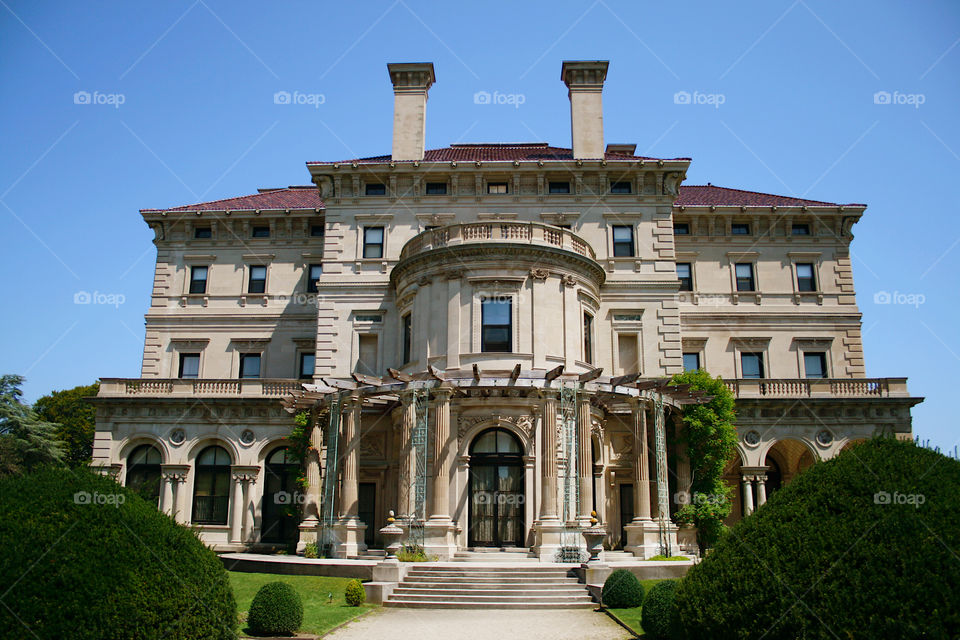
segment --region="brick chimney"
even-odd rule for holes
[[[435,80],[435,76],[433,63],[391,63],[387,65],[393,86],[395,98],[394,105],[392,159],[396,161],[423,161],[425,148],[425,123],[428,92]]]
[[[602,91],[609,63],[608,61],[564,61],[562,65],[561,78],[568,88],[571,111],[572,149],[574,159],[604,159],[603,117],[602,110]]]

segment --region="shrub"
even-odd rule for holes
[[[420,545],[412,544],[407,545],[403,545],[397,553],[398,560],[402,562],[426,562],[431,560]]]
[[[345,588],[345,600],[348,605],[353,606],[361,606],[365,601],[365,591],[360,581],[355,579],[348,582]]]
[[[960,637],[960,564],[930,550],[960,548],[960,527],[956,526],[960,503],[960,462],[911,443],[880,437],[854,447],[825,462],[818,463],[771,496],[764,507],[736,525],[714,550],[680,582],[675,603],[681,632],[685,638],[871,638]]]
[[[291,585],[280,581],[265,584],[260,588],[252,601],[248,615],[248,625],[250,632],[256,635],[292,635],[298,630],[302,623],[303,617],[303,606],[301,597]]]
[[[633,573],[625,569],[619,569],[612,572],[605,581],[601,593],[601,599],[604,606],[611,608],[627,608],[638,607],[643,603],[644,595],[644,590],[642,585]]]
[[[673,615],[675,594],[680,582],[676,580],[664,580],[654,585],[647,594],[644,600],[641,616],[642,627],[646,635],[653,640],[668,640],[671,636],[671,616]]]
[[[648,561],[688,561],[691,559],[689,557],[681,555],[666,556],[666,555],[659,554],[646,559]]]
[[[177,524],[154,505],[107,478],[85,469],[71,470],[60,468],[0,479],[0,574],[10,589],[0,608],[0,629],[19,629],[24,637],[88,639],[224,639],[236,637],[237,611],[228,576],[219,558],[187,528]]]
[[[304,557],[310,559],[315,559],[319,557],[319,551],[317,543],[312,542],[306,544],[304,550]]]

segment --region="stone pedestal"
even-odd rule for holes
[[[552,562],[556,561],[558,553],[562,545],[562,535],[565,530],[564,523],[557,519],[546,519],[535,523],[535,539],[534,550],[541,562]]]
[[[647,559],[654,556],[659,555],[663,552],[660,545],[660,529],[658,523],[653,520],[640,520],[636,519],[625,527],[627,535],[627,542],[625,550],[642,559]],[[668,539],[674,555],[682,553],[678,540],[678,527],[669,521],[666,526]]]
[[[337,558],[347,558],[356,556],[361,552],[367,549],[366,545],[364,541],[367,525],[356,518],[345,518],[338,521],[333,527],[333,532],[335,538],[333,552]]]
[[[432,517],[425,522],[423,545],[425,553],[429,556],[436,556],[438,561],[447,561],[453,557],[457,549],[455,538],[455,525],[450,517]]]
[[[307,544],[311,543],[319,545],[319,520],[315,518],[306,518],[299,524],[299,536],[296,551],[297,555],[303,555]]]

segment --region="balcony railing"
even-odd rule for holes
[[[830,378],[826,379],[728,379],[724,382],[737,398],[864,398],[887,397],[909,397],[906,378]]]
[[[533,222],[485,221],[449,225],[422,232],[407,242],[401,251],[400,260],[434,249],[468,244],[489,242],[496,243],[514,243],[561,248],[595,260],[595,253],[588,243],[580,237],[567,230],[550,225]]]
[[[99,397],[127,397],[134,396],[155,397],[159,396],[208,397],[273,397],[280,398],[301,389],[301,380],[291,379],[162,379],[154,378],[126,379],[106,378],[101,380]]]

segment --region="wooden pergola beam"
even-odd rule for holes
[[[443,377],[444,372],[437,369],[431,365],[428,365],[427,369],[430,376],[437,380],[443,381],[447,378]]]
[[[474,380],[479,383],[481,379],[481,373],[477,364],[475,362],[472,367],[473,375]]]
[[[359,373],[352,373],[351,375],[356,382],[363,385],[381,386],[383,383],[382,378]]]
[[[599,377],[603,371],[603,367],[599,367],[593,369],[590,371],[583,373],[578,376],[578,381],[582,383],[588,382],[594,380]]]
[[[349,390],[356,390],[358,385],[354,382],[343,380],[339,380],[331,378],[322,378],[323,383],[330,387],[338,389]]]
[[[517,363],[513,369],[510,376],[511,384],[516,383],[520,375],[521,368],[521,364]]]
[[[547,371],[544,377],[547,382],[550,382],[559,377],[563,373],[564,369],[564,365],[560,365],[548,371]]]
[[[629,384],[635,381],[639,378],[640,374],[638,373],[632,373],[634,374],[629,374],[618,376],[611,378],[610,383],[612,387],[620,386]]]
[[[413,380],[413,377],[407,374],[403,373],[398,370],[394,368],[388,368],[388,374],[393,378],[399,381],[404,382],[409,382]]]

